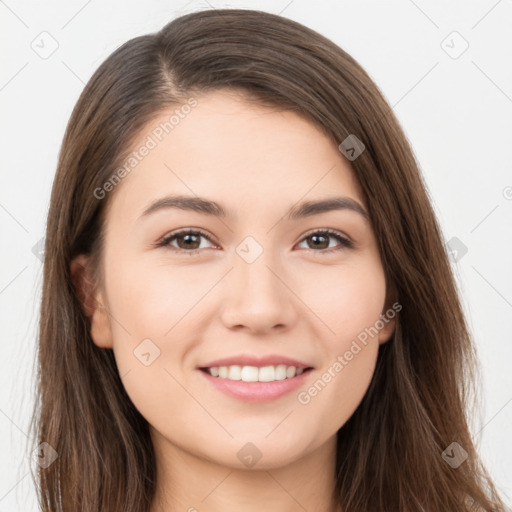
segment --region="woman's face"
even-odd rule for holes
[[[141,133],[134,150],[145,146],[150,148],[115,190],[107,219],[103,260],[104,288],[94,296],[101,307],[92,313],[92,337],[98,346],[113,349],[122,381],[131,400],[151,426],[152,437],[162,446],[174,446],[192,455],[230,467],[272,468],[293,462],[332,442],[336,433],[356,410],[372,379],[379,346],[391,336],[394,320],[380,321],[387,308],[385,279],[375,238],[365,212],[365,203],[349,162],[317,127],[294,113],[263,108],[223,90],[197,97],[197,105],[166,133],[161,128],[176,109],[163,113]],[[303,203],[342,198],[335,209],[300,208]],[[170,205],[170,197],[182,196],[181,208]],[[220,377],[207,374],[204,368],[226,366],[227,370],[211,370]],[[303,367],[294,378],[289,366]],[[172,237],[179,230],[201,231]],[[202,201],[215,202],[217,207],[200,205]]]

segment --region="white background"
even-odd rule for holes
[[[507,502],[512,502],[512,370],[512,86],[512,1],[492,0],[470,2],[411,0],[347,2],[295,0],[221,3],[207,2],[65,0],[40,2],[0,1],[0,101],[2,112],[0,212],[1,253],[0,278],[1,349],[0,366],[0,512],[37,510],[27,451],[27,430],[32,407],[35,346],[43,265],[31,250],[43,236],[50,194],[63,132],[78,96],[95,69],[117,47],[132,37],[156,31],[180,14],[209,8],[242,7],[259,9],[289,17],[327,36],[357,59],[381,89],[402,124],[423,171],[446,241],[456,237],[469,249],[454,265],[469,323],[476,340],[482,371],[481,391],[483,408],[475,417],[472,434],[483,459]],[[41,44],[44,30],[59,43],[56,51],[45,60],[30,47]],[[452,32],[456,30],[469,46],[460,56],[464,41]]]

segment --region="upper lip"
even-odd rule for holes
[[[273,354],[261,357],[248,355],[242,355],[234,356],[215,360],[201,366],[200,368],[206,368],[237,365],[244,366],[254,366],[258,367],[271,366],[276,366],[282,364],[304,369],[308,368],[312,368],[312,366],[292,358],[280,355],[273,355]]]

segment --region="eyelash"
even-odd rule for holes
[[[166,247],[172,250],[189,254],[191,256],[197,255],[202,250],[200,249],[186,250],[170,246],[169,243],[181,235],[200,235],[207,239],[209,242],[214,243],[212,239],[207,234],[200,230],[196,229],[183,229],[168,235],[163,238],[157,243],[157,247]],[[353,248],[353,243],[338,232],[330,229],[324,229],[307,233],[301,240],[301,242],[314,235],[328,235],[334,238],[340,242],[340,247],[325,249],[318,251],[311,249],[314,252],[318,252],[322,254],[330,253],[349,248]]]

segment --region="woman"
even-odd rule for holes
[[[39,349],[39,407],[34,424],[39,442],[54,455],[37,469],[43,511],[242,511],[419,511],[502,510],[503,504],[473,445],[466,416],[476,359],[439,229],[413,153],[398,123],[379,90],[359,64],[335,44],[302,25],[268,13],[246,10],[213,10],[178,17],[157,33],[134,38],[115,51],[98,69],[79,98],[65,134],[52,193],[47,229]]]

